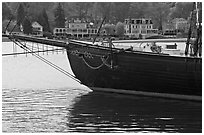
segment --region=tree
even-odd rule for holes
[[[148,6],[149,2],[134,2],[130,4],[128,16],[132,18],[142,18],[146,16],[146,10],[150,7]]]
[[[23,28],[23,32],[26,34],[31,34],[32,32],[32,25],[29,19],[26,17],[23,22],[22,24]]]
[[[54,14],[55,16],[55,26],[57,27],[61,27],[61,28],[65,27],[65,18],[64,11],[61,4],[59,3],[56,9],[55,10]]]
[[[11,10],[8,6],[7,3],[3,2],[2,5],[2,21],[6,19],[13,19],[14,17],[11,12]]]
[[[155,2],[150,4],[152,5],[148,7],[150,8],[147,9],[148,17],[152,18],[153,21],[155,26],[158,26],[156,27],[160,30],[162,30],[162,26],[164,22],[166,22],[170,13],[170,5],[168,3],[162,2]]]
[[[109,2],[101,2],[99,3],[100,7],[99,5],[100,9],[99,7],[98,11],[99,9],[102,14],[102,18],[106,17],[106,18],[105,22],[110,23],[113,21],[113,17],[112,14],[113,16],[113,11],[112,6],[113,8],[113,3]]]
[[[193,7],[193,2],[178,2],[174,5],[176,6],[172,9],[171,18],[183,18],[188,19],[189,15],[190,17],[190,12],[192,11]]]
[[[26,15],[24,9],[23,4],[20,4],[17,11],[17,25],[20,26],[25,18]]]
[[[91,16],[92,16],[94,20],[100,20],[102,17],[101,12],[97,9],[101,9],[100,8],[99,2],[95,2],[92,7],[91,12],[92,12]]]
[[[125,31],[124,26],[124,24],[120,22],[118,22],[115,29],[116,29],[116,35],[121,36],[123,36]]]
[[[114,6],[113,11],[113,16],[115,17],[115,21],[117,22],[121,21],[119,22],[125,22],[123,21],[127,18],[129,10],[130,4],[129,2],[115,2],[113,8]]]
[[[38,16],[38,21],[43,27],[43,31],[46,32],[50,32],[50,26],[48,21],[48,17],[45,9],[44,7],[42,11]]]
[[[105,29],[107,35],[114,35],[115,33],[115,25],[107,24],[102,28]]]
[[[89,2],[77,2],[72,4],[75,4],[73,6],[75,11],[77,15],[77,17],[78,15],[80,19],[84,18],[88,16],[89,16],[88,11],[91,10],[92,6],[93,8],[93,3]]]
[[[10,20],[5,20],[3,21],[2,22],[2,32],[6,32],[6,30],[10,32],[14,27],[16,23],[13,21],[10,22],[9,26],[6,25],[8,25],[9,21]],[[7,30],[6,28],[7,27]]]

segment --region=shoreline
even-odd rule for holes
[[[9,38],[5,37],[2,37],[2,42],[12,42]]]

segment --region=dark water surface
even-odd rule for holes
[[[202,109],[201,103],[185,101],[170,100],[147,97],[125,96],[121,95],[93,92],[81,89],[72,89],[68,88],[65,89],[30,90],[3,89],[2,96],[2,131],[11,133],[12,132],[73,132],[116,132],[192,132],[202,132]]]

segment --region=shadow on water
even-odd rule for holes
[[[86,95],[77,98],[75,103],[70,110],[68,115],[66,116],[67,120],[67,126],[70,132],[76,132],[114,132],[169,132],[194,133],[198,132],[202,132],[202,104],[196,102],[173,100],[159,99],[155,98],[138,96],[138,97],[125,96],[117,94],[111,94],[96,92],[91,92]]]

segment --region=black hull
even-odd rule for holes
[[[73,72],[78,79],[85,85],[89,87],[93,87],[108,88],[128,90],[135,91],[141,91],[148,92],[187,95],[202,96],[202,58],[182,57],[178,57],[160,54],[148,53],[132,51],[124,51],[120,49],[113,49],[112,51],[108,48],[92,46],[75,42],[70,42],[69,47],[67,50],[68,58]],[[111,65],[111,59],[113,64]]]

